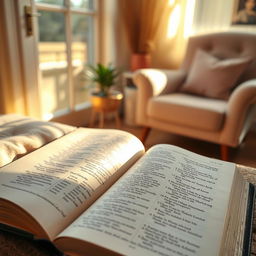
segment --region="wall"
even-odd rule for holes
[[[103,6],[102,23],[104,43],[103,48],[102,61],[107,64],[108,63],[112,63],[116,65],[122,69],[125,70],[129,69],[129,61],[130,51],[121,20],[121,18],[117,8],[118,8],[118,0],[105,0],[102,2]]]
[[[214,0],[216,1],[208,0],[203,1],[197,0],[197,6],[195,14],[193,27],[194,31],[193,32],[194,34],[201,33],[205,33],[215,31],[226,31],[230,30],[235,31],[240,31],[256,33],[256,26],[251,26],[241,25],[239,26],[235,25],[231,25],[231,22],[234,11],[236,9],[237,1],[239,0]]]

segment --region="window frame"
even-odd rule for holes
[[[99,1],[94,0],[94,10],[89,10],[73,7],[71,7],[70,0],[65,0],[65,5],[63,6],[54,5],[43,3],[38,3],[34,2],[35,12],[42,11],[46,11],[59,12],[64,14],[66,23],[65,28],[66,40],[65,40],[67,48],[66,52],[67,56],[68,90],[68,104],[65,108],[52,113],[53,118],[68,114],[72,112],[81,110],[87,108],[91,106],[90,102],[84,102],[79,104],[75,104],[75,89],[73,81],[72,73],[72,19],[71,21],[72,14],[77,14],[88,15],[93,18],[93,25],[91,42],[89,44],[89,48],[88,52],[93,53],[88,55],[90,63],[94,63],[98,61],[99,57],[99,45],[97,44],[99,36]],[[40,78],[39,76],[38,88],[39,96],[41,88]],[[35,22],[35,33],[37,36],[38,32],[37,22]],[[38,45],[40,39],[36,38],[36,48]],[[38,63],[38,75],[39,73],[39,61]],[[41,113],[41,117],[43,117],[43,113]]]

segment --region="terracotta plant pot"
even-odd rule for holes
[[[92,93],[91,98],[91,102],[94,109],[94,110],[98,111],[109,112],[115,111],[119,108],[123,95],[121,92],[117,91],[111,91],[110,95],[106,96],[100,96],[96,93]]]
[[[141,54],[133,53],[131,56],[131,70],[134,71],[138,69],[147,68],[149,68],[151,65],[151,55],[149,54]]]

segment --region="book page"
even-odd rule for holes
[[[81,216],[59,236],[77,238],[125,255],[167,255],[177,255],[181,256],[190,255],[218,255],[220,247],[223,230],[235,168],[234,164],[200,156],[188,151],[169,145],[158,145],[153,147],[108,191],[99,199]],[[78,247],[72,249],[72,241],[69,245],[65,237],[66,245],[61,244],[61,237],[56,244],[62,249],[69,251],[76,251]],[[86,251],[87,246],[80,246]]]
[[[105,190],[131,165],[144,153],[144,148],[141,142],[134,136],[126,132],[115,130],[109,130],[81,128],[61,138],[2,168],[0,172],[0,198],[9,200],[24,209],[37,220],[42,227],[46,230],[51,239],[80,214],[94,200]]]

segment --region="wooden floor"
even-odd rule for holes
[[[145,143],[145,148],[147,149],[155,144],[164,143],[176,145],[200,154],[207,156],[216,158],[220,158],[219,151],[219,145],[203,141],[193,139],[164,132],[154,129],[152,129]],[[239,148],[231,150],[230,159],[229,161],[248,166],[256,168],[256,124],[250,131],[246,137],[244,141]],[[120,129],[127,131],[133,134],[139,138],[141,133],[142,128],[128,125],[127,126],[123,120]],[[104,128],[115,128],[115,121],[108,120],[105,124]]]

